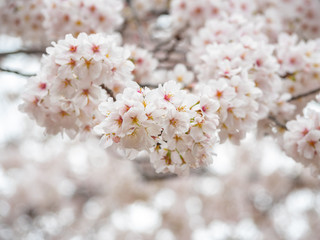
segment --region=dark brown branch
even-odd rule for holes
[[[300,99],[301,98],[309,96],[314,94],[320,91],[320,88],[316,88],[318,89],[315,89],[309,92],[305,93],[295,96],[294,96],[290,99],[287,101],[289,102]]]
[[[112,97],[115,102],[116,99],[112,90],[108,88],[104,85],[101,85],[101,86],[105,91],[106,89],[106,91],[110,96],[111,97]]]
[[[123,23],[118,30],[119,33],[120,31],[121,35],[123,35],[123,34],[127,28],[128,26],[128,21],[126,18]]]
[[[273,122],[279,127],[283,129],[287,130],[287,129],[286,125],[279,122],[278,119],[275,119],[277,118],[271,115],[269,115],[268,118],[270,120]]]
[[[15,70],[5,69],[0,67],[0,72],[5,72],[12,73],[25,77],[31,77],[37,75],[35,74],[28,74],[20,72]]]
[[[9,55],[18,54],[42,54],[46,52],[43,50],[35,49],[31,49],[29,50],[19,50],[8,52],[4,52],[0,53],[0,57],[5,57]]]
[[[182,33],[186,30],[186,27],[185,27],[181,29],[175,33],[173,37],[168,39],[168,40],[160,42],[156,45],[152,51],[155,53],[155,52],[162,51],[167,51],[164,49],[162,49],[162,47],[167,46],[172,40],[173,38],[175,41],[175,43],[174,42],[173,45],[178,43],[176,43],[177,42],[178,42],[182,39],[181,37]],[[172,47],[171,45],[171,47],[170,50]]]
[[[158,85],[148,84],[139,84],[139,86],[143,88],[146,87],[153,89],[158,87]]]
[[[171,38],[168,40],[160,42],[156,45],[152,51],[155,52],[162,50],[161,48],[164,46],[168,45],[171,41],[172,39]]]
[[[284,79],[287,78],[294,80],[295,78],[296,73],[291,73],[287,72],[289,73],[284,73],[286,74],[279,76]]]

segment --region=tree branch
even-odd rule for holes
[[[42,54],[46,52],[43,50],[35,49],[31,49],[29,50],[19,50],[8,52],[4,52],[0,53],[0,57],[5,57],[9,55],[18,54],[22,53],[25,54]]]
[[[180,39],[178,37],[173,43],[170,48],[165,51],[165,56],[162,58],[157,59],[160,61],[158,62],[164,62],[168,60],[169,60],[170,57],[172,53],[174,53],[178,44],[179,44]]]
[[[37,75],[35,74],[30,74],[22,73],[18,71],[14,70],[6,69],[0,67],[0,72],[5,72],[12,73],[25,77],[31,77]]]
[[[101,85],[100,85],[110,96],[111,97],[112,97],[115,102],[116,98],[115,97],[112,90],[107,87],[103,84]]]
[[[147,84],[140,84],[138,83],[141,88],[147,87],[153,89],[153,88],[157,88],[158,86],[159,85]]]
[[[305,93],[295,96],[294,96],[290,99],[287,101],[289,102],[305,97],[309,96],[310,95],[314,94],[320,91],[320,87],[318,88],[313,90],[309,92]]]
[[[182,37],[181,36],[184,32],[186,29],[186,27],[184,27],[182,28],[175,33],[172,37],[165,41],[160,42],[153,48],[152,52],[155,52],[153,53],[160,51],[167,51],[161,48],[165,46],[167,46],[171,41],[172,43],[172,39],[176,41],[172,44],[178,44],[175,42],[179,42],[180,41]]]
[[[268,118],[270,120],[273,122],[279,127],[285,130],[287,130],[287,129],[286,125],[279,122],[276,118],[277,117],[275,117],[271,115],[269,115]]]

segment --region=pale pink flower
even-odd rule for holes
[[[186,85],[190,84],[194,79],[194,75],[192,71],[188,71],[185,65],[181,64],[177,64],[174,68],[173,71],[168,72],[168,79],[171,80],[177,81],[179,83]]]

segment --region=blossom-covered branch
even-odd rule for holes
[[[295,96],[288,100],[289,101],[294,101],[302,98],[307,97],[311,95],[313,95],[319,92],[320,91],[320,87],[318,88],[317,88],[311,91]]]
[[[271,120],[285,131],[278,131],[275,137],[283,138],[289,136],[291,122],[307,103],[305,97],[320,91],[320,41],[309,37],[320,37],[319,31],[315,24],[320,18],[314,10],[320,5],[318,1],[308,1],[304,4],[294,0],[289,6],[284,0],[272,4],[267,0],[250,2],[243,0],[236,2],[229,0],[213,2],[209,0],[193,1],[182,0],[145,2],[134,0],[124,3],[120,1],[98,1],[94,3],[73,1],[62,3],[56,0],[52,4],[40,1],[46,15],[37,15],[44,20],[42,41],[63,39],[52,43],[43,57],[41,71],[30,80],[21,109],[27,113],[50,133],[64,132],[72,138],[79,135],[83,138],[94,133],[101,136],[104,147],[115,146],[128,158],[132,158],[142,151],[147,151],[157,172],[187,173],[189,169],[208,165],[212,160],[214,147],[227,141],[238,144],[253,130],[272,132],[272,126],[262,126],[259,122]],[[17,8],[23,15],[27,9],[39,13],[30,0],[24,9],[18,3],[9,5],[9,12]],[[8,14],[4,14],[8,25],[15,23]],[[283,7],[290,9],[287,15],[280,14]],[[293,156],[291,147],[284,147],[288,154]],[[78,11],[77,19],[73,19],[72,11]],[[31,36],[21,34],[27,43]],[[20,22],[9,30],[20,29]],[[317,149],[311,158],[317,158]],[[64,33],[72,33],[63,38]]]

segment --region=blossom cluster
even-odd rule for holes
[[[207,173],[202,175],[193,173],[190,178],[170,178],[163,181],[147,181],[136,171],[134,166],[125,161],[115,161],[115,157],[100,149],[97,139],[88,138],[85,142],[67,141],[59,141],[59,137],[49,136],[44,143],[42,133],[34,130],[38,128],[23,115],[16,113],[27,123],[22,131],[17,144],[0,145],[0,167],[1,235],[2,240],[17,239],[51,239],[80,238],[102,240],[131,239],[137,237],[141,240],[160,239],[172,240],[177,239],[189,240],[190,235],[200,239],[237,239],[242,240],[277,239],[291,240],[293,239],[314,240],[318,238],[320,229],[312,227],[320,225],[319,211],[319,180],[309,175],[307,170],[289,161],[278,161],[283,156],[279,153],[272,159],[264,158],[258,161],[253,149],[252,144],[259,149],[262,157],[272,149],[277,149],[275,143],[270,139],[265,139],[261,142],[253,139],[243,145],[240,154],[232,146],[228,146],[228,158],[216,159],[216,165],[229,166],[229,171],[217,167],[209,168]],[[298,223],[302,230],[297,233],[295,229]],[[226,207],[226,202],[233,207],[230,216],[230,207]],[[147,217],[141,223],[141,217],[144,213]],[[15,107],[14,103],[10,102],[10,107]]]
[[[218,140],[217,135],[218,116],[216,113],[219,107],[219,103],[205,96],[197,96],[180,89],[180,85],[174,81],[170,81],[152,90],[145,88],[126,88],[122,94],[118,94],[115,101],[110,97],[107,102],[101,103],[100,109],[106,118],[101,124],[96,127],[97,131],[104,135],[101,140],[104,147],[108,147],[115,143],[120,148],[126,151],[127,155],[135,158],[137,151],[145,150],[151,153],[151,160],[157,172],[173,172],[179,174],[183,174],[189,171],[189,168],[197,168],[211,163],[213,149]]]
[[[193,71],[189,70],[185,64],[179,63],[174,66],[172,70],[159,69],[159,62],[152,54],[152,53],[145,49],[136,46],[137,45],[130,45],[125,45],[126,48],[130,50],[130,59],[135,67],[132,73],[134,77],[134,81],[140,85],[151,85],[155,86],[160,83],[164,83],[170,80],[176,81],[176,82],[187,86],[194,81],[194,75]]]
[[[132,73],[134,76],[134,81],[135,81],[139,84],[149,84],[151,83],[151,79],[153,79],[154,73],[156,69],[158,66],[158,60],[154,58],[150,52],[144,49],[138,47],[134,45],[127,45],[127,47],[130,51],[130,59],[133,63],[135,66],[135,68]]]
[[[132,73],[134,77],[134,81],[140,85],[153,85],[155,86],[160,83],[164,83],[170,80],[173,80],[185,86],[187,86],[194,81],[194,75],[193,71],[189,70],[185,64],[179,63],[174,66],[172,70],[163,69],[159,69],[159,61],[153,55],[150,51],[144,49],[132,44],[129,44],[124,46],[130,50],[130,59],[135,67]]]
[[[175,29],[179,29],[185,27],[189,27],[189,32],[194,34],[194,30],[203,26],[208,19],[218,19],[225,15],[240,14],[250,19],[254,19],[258,18],[265,23],[264,30],[270,38],[276,41],[277,35],[282,32],[295,33],[304,38],[315,38],[320,36],[320,30],[318,25],[320,16],[316,10],[320,8],[320,4],[318,0],[293,0],[289,1],[285,0],[257,0],[253,1],[243,0],[187,0],[154,0],[150,1],[132,0],[129,4],[122,0],[99,0],[94,2],[87,0],[78,1],[74,0],[67,1],[63,0],[20,0],[16,1],[10,0],[5,0],[0,3],[0,10],[1,22],[3,23],[1,32],[9,35],[20,36],[27,42],[42,43],[63,38],[65,34],[71,33],[75,36],[81,32],[91,33],[104,32],[111,32],[116,29],[123,23],[126,17],[130,22],[132,18],[147,19],[155,15],[169,11]]]
[[[190,85],[194,80],[194,75],[193,71],[190,71],[184,64],[178,63],[180,64],[175,65],[173,69],[173,70],[167,72],[167,79],[171,80],[175,80],[177,82],[182,84],[186,86]]]
[[[315,38],[320,36],[320,30],[319,28],[320,14],[315,10],[320,8],[320,4],[318,0],[265,0],[257,0],[253,1],[243,0],[221,0],[217,1],[213,0],[190,1],[184,0],[173,0],[171,3],[170,13],[177,28],[181,28],[186,26],[191,27],[190,32],[194,34],[194,30],[204,25],[208,19],[218,19],[225,14],[230,15],[237,13],[248,18],[253,20],[258,18],[264,22],[264,31],[271,39],[275,41],[278,35],[282,32],[290,33],[294,32],[303,37],[310,38]]]
[[[1,24],[0,33],[15,36],[20,36],[27,44],[31,43],[36,44],[41,44],[46,41],[46,37],[44,35],[44,29],[43,25],[44,17],[42,11],[45,5],[43,0],[6,0],[0,2],[0,20]]]
[[[281,10],[290,5],[288,1],[258,0],[253,1],[241,0],[190,0],[152,1],[145,3],[138,0],[125,2],[108,0],[92,2],[88,1],[38,0],[45,7],[42,12],[48,39],[60,38],[66,33],[72,33],[49,48],[43,58],[41,72],[30,80],[21,108],[33,118],[50,133],[64,132],[71,137],[78,135],[85,136],[95,129],[102,137],[103,147],[116,146],[131,158],[143,150],[148,153],[157,172],[187,173],[189,169],[210,164],[216,142],[223,143],[228,139],[237,145],[251,131],[271,120],[283,129],[288,121],[303,108],[309,98],[304,98],[304,93],[312,92],[320,88],[320,40],[301,40],[312,31],[317,36],[314,24],[319,15],[313,10],[317,5],[314,0],[290,1],[293,5],[288,8],[288,13],[281,15]],[[290,156],[307,158],[311,155],[298,147],[298,153],[293,152],[288,132],[285,148]],[[32,5],[20,8],[20,2],[10,4],[11,11],[18,11],[17,18],[21,17],[29,9],[38,9]],[[87,34],[82,32],[93,33],[102,31],[109,34],[122,24],[125,17],[126,22],[120,31],[124,44],[122,48],[119,35]],[[268,134],[274,130],[268,123],[267,129]],[[8,13],[4,19],[12,19]],[[120,12],[125,5],[122,18]],[[303,18],[312,19],[308,23]],[[293,131],[289,122],[288,129]],[[313,154],[311,158],[315,159],[317,155]]]
[[[187,53],[188,61],[191,64],[198,64],[201,60],[202,55],[206,53],[207,46],[215,43],[220,44],[226,44],[239,41],[241,42],[248,41],[251,39],[257,42],[265,45],[268,41],[267,35],[263,32],[264,22],[260,20],[251,21],[247,18],[240,14],[233,14],[230,16],[224,15],[218,18],[211,19],[207,20],[203,27],[199,29],[197,33],[192,36],[191,41],[191,47],[190,52]]]
[[[218,18],[225,13],[231,14],[232,13],[239,13],[245,16],[249,16],[253,14],[256,10],[256,4],[252,1],[248,2],[247,0],[217,0],[219,1],[211,0],[173,0],[171,3],[170,14],[172,15],[173,21],[177,28],[183,27],[187,25],[192,28],[196,29],[202,26],[209,19]]]
[[[295,33],[299,35],[303,38],[316,38],[320,36],[320,26],[319,28],[320,15],[318,11],[316,10],[320,8],[320,2],[316,0],[256,0],[257,5],[260,12],[264,14],[270,31],[274,34],[279,34],[280,32]]]
[[[319,174],[320,168],[320,120],[319,101],[313,107],[311,103],[305,108],[302,116],[300,115],[294,120],[289,121],[286,125],[288,130],[284,133],[283,139],[283,143],[284,149],[288,155],[305,166],[311,166],[316,173]]]
[[[31,79],[23,98],[25,102],[21,105],[21,109],[26,112],[40,124],[38,125],[45,126],[48,133],[54,134],[65,131],[71,138],[79,133],[83,134],[90,133],[93,127],[100,122],[103,116],[98,110],[98,105],[107,99],[105,88],[112,90],[115,94],[122,91],[124,87],[130,85],[132,78],[131,72],[135,68],[129,59],[130,55],[130,51],[118,46],[119,39],[115,36],[105,36],[101,34],[88,35],[82,32],[76,39],[71,35],[67,35],[65,39],[53,44],[53,47],[46,48],[48,55],[45,55],[42,60],[42,67],[40,73]]]
[[[237,143],[246,136],[246,132],[256,127],[258,120],[265,118],[270,111],[276,105],[282,85],[279,77],[276,72],[279,67],[276,59],[273,55],[274,47],[267,43],[267,37],[260,31],[258,23],[250,23],[240,15],[234,15],[226,20],[212,20],[208,21],[204,28],[200,29],[198,34],[192,40],[192,48],[188,55],[188,59],[191,64],[195,64],[195,70],[198,75],[199,84],[196,88],[202,93],[204,93],[219,101],[221,106],[219,113],[221,130],[220,135],[222,142],[228,138]]]
[[[49,39],[58,39],[63,38],[66,34],[73,33],[76,37],[80,32],[93,33],[97,33],[102,32],[107,33],[111,33],[123,23],[123,17],[120,15],[123,8],[122,0],[98,0],[92,1],[84,0],[86,1],[70,0],[66,1],[62,0],[47,0],[46,2],[44,15],[45,19],[44,24],[44,28],[48,30],[46,33]]]
[[[111,33],[122,24],[123,20],[121,13],[123,6],[122,0],[99,0],[95,1],[85,0],[80,1],[76,0],[70,0],[66,1],[62,0],[3,0],[0,5],[1,33],[16,36],[20,36],[24,41],[35,44],[46,44],[47,41],[56,40],[64,38],[66,34],[72,34],[75,36],[82,32],[91,33],[99,33],[97,32]]]
[[[277,60],[280,64],[279,74],[283,78],[285,87],[284,86],[284,91],[289,93],[293,95],[297,95],[305,93],[314,89],[320,86],[320,42],[316,40],[300,41],[298,43],[298,37],[295,35],[281,34],[279,37],[278,43],[276,46],[276,54]]]

